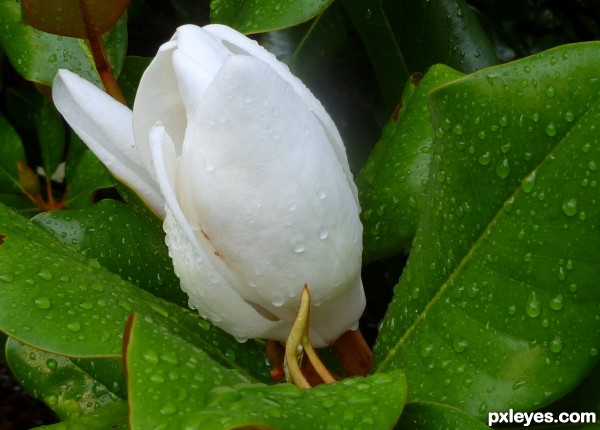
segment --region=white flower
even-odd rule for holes
[[[295,318],[303,285],[308,284],[312,301],[310,338],[317,347],[329,344],[345,331],[356,328],[365,303],[360,273],[362,244],[357,194],[339,133],[329,116],[308,89],[267,51],[235,30],[218,24],[200,28],[189,24],[178,29],[172,40],[164,44],[142,77],[132,112],[77,75],[61,70],[54,83],[53,96],[57,107],[78,134],[115,175],[138,192],[157,213],[165,215],[164,228],[175,269],[191,305],[204,316],[239,339],[260,337],[285,341]]]

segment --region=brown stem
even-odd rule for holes
[[[92,18],[90,15],[87,0],[80,0],[81,9],[87,32],[90,49],[96,69],[105,88],[106,92],[122,104],[127,105],[126,100],[117,82],[105,52],[101,35],[96,32],[93,25]]]
[[[369,374],[372,366],[372,352],[359,329],[354,331],[348,331],[335,341],[332,347],[349,376],[365,376]]]

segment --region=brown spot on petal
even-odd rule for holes
[[[222,260],[223,260],[223,258],[222,253],[221,255],[218,251],[214,251],[214,255]]]
[[[205,239],[212,243],[211,239],[210,238],[206,232],[202,229],[200,230]]]

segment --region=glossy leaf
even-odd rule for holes
[[[122,0],[107,2],[100,0],[55,0],[51,2],[40,0],[21,0],[24,19],[28,25],[48,33],[76,38],[85,39],[91,34],[101,35],[113,27],[126,10],[131,0]]]
[[[343,0],[343,4],[362,40],[368,52],[385,99],[389,108],[396,106],[401,99],[403,87],[410,74],[410,69],[404,58],[403,54],[393,32],[382,5],[382,0]]]
[[[241,372],[222,368],[200,349],[171,334],[154,321],[148,321],[143,315],[135,314],[130,322],[127,339],[126,358],[132,427],[138,428],[195,428],[207,430],[229,428],[275,428],[283,430],[293,428],[322,429],[331,428],[331,424],[338,423],[338,428],[390,428],[396,421],[403,407],[406,387],[403,374],[399,371],[378,374],[365,378],[351,378],[328,385],[321,385],[309,390],[302,390],[290,384],[279,384],[272,386],[253,383]]]
[[[335,54],[340,50],[346,39],[347,31],[341,9],[334,4],[310,22],[282,30],[265,33],[261,38],[261,45],[277,56],[279,60],[287,64],[294,75],[307,84],[319,78],[335,58]]]
[[[48,233],[0,205],[0,310],[0,330],[25,343],[52,353],[74,357],[121,357],[122,337],[125,322],[129,314],[136,311],[153,317],[192,343],[201,347],[216,360],[229,367],[244,368],[259,379],[269,380],[264,344],[252,341],[242,344],[201,318],[195,313],[160,299],[136,287],[104,269],[94,260],[87,260],[74,249],[58,242]],[[187,329],[180,331],[181,325]]]
[[[91,412],[78,418],[51,425],[36,427],[36,429],[53,430],[124,430],[129,428],[128,421],[128,406],[126,401],[115,401],[98,408]]]
[[[444,404],[425,402],[415,402],[406,405],[400,419],[395,428],[405,430],[453,430],[458,429],[481,430],[490,429],[487,425],[462,411]]]
[[[186,307],[188,298],[179,285],[179,280],[175,274],[165,241],[162,226],[158,223],[151,225],[142,221],[134,210],[128,205],[110,200],[103,200],[92,206],[81,210],[64,210],[45,213],[36,216],[33,221],[47,230],[51,231],[58,240],[66,244],[74,246],[88,258],[97,260],[101,265],[122,278],[157,296]]]
[[[62,160],[66,141],[65,130],[63,120],[51,101],[44,100],[36,117],[35,123],[41,152],[43,168],[47,177],[51,177],[54,173]]]
[[[70,209],[84,208],[90,206],[93,202],[95,194],[99,189],[109,188],[113,186],[108,170],[97,158],[92,152],[86,149],[77,160],[75,163],[71,164],[71,168],[67,176],[68,190],[66,206]],[[71,161],[68,157],[67,162]]]
[[[425,200],[425,193],[429,170],[430,151],[434,136],[429,119],[429,109],[427,103],[427,94],[435,87],[463,76],[461,73],[442,65],[436,65],[418,82],[412,91],[412,85],[407,85],[410,95],[403,97],[402,107],[394,116],[384,129],[381,139],[373,150],[365,166],[356,179],[362,210],[361,219],[364,227],[363,258],[365,262],[392,256],[406,250],[414,237]]]
[[[432,125],[436,133],[432,155],[426,204],[411,254],[380,331],[375,350],[376,370],[403,369],[408,378],[410,400],[442,401],[483,418],[488,411],[529,410],[543,406],[570,391],[597,364],[600,344],[600,293],[594,282],[600,275],[600,236],[598,190],[600,147],[596,128],[600,125],[600,82],[588,72],[599,67],[597,42],[558,48],[509,64],[469,75],[433,90],[429,97]]]
[[[118,397],[105,386],[98,382],[67,358],[30,347],[10,337],[6,347],[6,354],[12,372],[22,385],[37,398],[44,401],[62,420],[73,419],[89,413],[107,404],[118,401]]]
[[[463,72],[471,72],[495,65],[497,61],[493,46],[488,37],[481,27],[471,7],[463,0],[379,0],[383,3],[390,26],[393,30],[400,49],[411,73],[426,71],[429,66],[436,63],[442,63]]]
[[[334,0],[298,0],[291,2],[283,2],[276,0],[211,0],[211,22],[225,24],[245,34],[276,30],[296,25],[307,21],[314,17],[325,9]]]
[[[17,165],[18,161],[26,161],[25,151],[19,136],[5,117],[0,114],[0,152],[3,154],[0,158],[0,191],[5,192],[16,193],[20,194],[22,189],[19,180]]]
[[[64,68],[79,74],[86,79],[100,86],[100,79],[93,64],[89,48],[84,40],[52,35],[35,29],[23,23],[21,8],[19,3],[11,0],[0,0],[0,41],[11,64],[26,79],[43,84],[50,85],[59,69]],[[126,32],[126,19],[122,18],[113,29],[103,37],[108,58],[114,70],[118,73],[124,60],[127,41]]]

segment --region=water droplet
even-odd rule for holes
[[[150,363],[155,364],[159,362],[159,358],[156,352],[152,350],[147,350],[149,351],[144,352],[143,357],[146,361]]]
[[[46,365],[49,370],[54,370],[58,367],[58,363],[55,359],[51,358],[50,358],[46,360]]]
[[[97,283],[92,283],[90,287],[91,289],[97,292],[102,292],[104,291],[104,287],[101,284]]]
[[[321,240],[325,240],[328,236],[328,231],[323,227],[322,226],[319,230],[318,235]]]
[[[453,350],[458,353],[461,353],[466,350],[468,346],[468,342],[465,338],[459,337],[454,339],[453,344]]]
[[[562,294],[558,294],[550,300],[549,304],[550,308],[557,311],[563,309],[564,305],[564,298]]]
[[[324,200],[327,196],[326,192],[320,186],[317,192],[318,197],[320,200]]]
[[[555,123],[551,122],[545,128],[545,132],[548,136],[552,137],[557,135],[557,128]]]
[[[303,241],[299,240],[295,240],[292,244],[293,251],[296,253],[301,253],[305,251],[305,246]]]
[[[453,133],[457,135],[462,135],[463,133],[463,126],[460,124],[456,124],[453,129]]]
[[[177,408],[174,404],[169,402],[170,403],[166,403],[159,411],[162,415],[172,415],[177,412]]]
[[[165,382],[164,376],[161,374],[154,374],[150,376],[150,381],[153,381],[151,382],[156,383],[161,384]]]
[[[49,281],[53,279],[53,277],[52,273],[46,270],[41,270],[38,274],[38,276],[45,280]]]
[[[596,171],[598,167],[594,160],[590,160],[588,163],[588,168],[592,171]]]
[[[123,300],[119,300],[118,303],[121,308],[128,312],[131,312],[132,310],[131,306],[124,300],[122,299]]]
[[[14,279],[13,275],[9,274],[1,274],[0,277],[0,281],[7,283],[9,283],[13,281]]]
[[[497,176],[503,179],[509,176],[510,172],[510,168],[508,159],[504,158],[497,163],[496,168],[496,172]]]
[[[204,160],[204,166],[205,170],[211,172],[209,171],[214,171],[214,166],[208,158]]]
[[[573,198],[572,198],[565,200],[562,206],[562,210],[564,214],[570,217],[576,215],[578,210],[577,205],[577,200]]]
[[[534,186],[536,177],[536,171],[532,171],[528,176],[523,179],[522,184],[521,183],[524,192],[529,194],[532,190]]]
[[[484,166],[488,165],[490,161],[491,156],[490,152],[486,152],[479,157],[479,163]]]
[[[563,343],[562,339],[558,336],[556,336],[550,341],[549,346],[550,350],[554,353],[559,353],[562,351],[563,347]]]
[[[79,304],[80,308],[87,310],[91,309],[93,308],[93,304],[90,302],[86,301]]]
[[[81,328],[81,327],[80,323],[76,322],[72,322],[67,324],[67,329],[72,332],[78,332]]]
[[[552,98],[556,96],[556,90],[554,86],[552,85],[548,85],[545,92],[547,96]]]
[[[271,302],[273,306],[277,307],[281,307],[285,302],[285,297],[282,295],[274,294]]]
[[[499,118],[498,122],[500,126],[504,127],[504,128],[508,126],[508,119],[507,115],[503,115]]]
[[[50,300],[48,297],[42,296],[43,297],[39,297],[34,300],[34,305],[39,309],[45,310],[50,308],[52,305]]]
[[[517,311],[516,305],[509,305],[507,308],[507,313],[510,315],[515,315]]]
[[[526,312],[529,317],[534,318],[538,317],[541,312],[541,304],[539,300],[535,291],[532,291],[529,296],[526,303]]]
[[[566,122],[573,122],[575,117],[574,113],[573,112],[569,110],[564,113],[563,118],[564,118]]]

